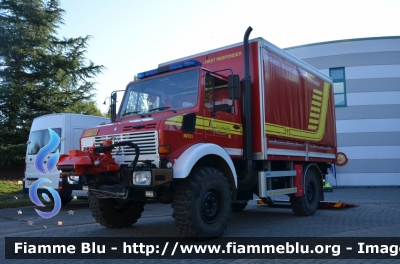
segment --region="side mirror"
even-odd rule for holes
[[[116,107],[117,93],[115,92],[114,91],[111,95],[110,113],[111,117],[111,122],[114,122],[116,118]]]
[[[117,97],[117,93],[115,92],[113,92],[111,96],[112,101],[116,101]]]
[[[239,75],[229,75],[228,78],[228,92],[229,98],[233,100],[241,98],[240,97],[240,82]]]

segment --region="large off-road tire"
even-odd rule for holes
[[[304,195],[300,197],[291,197],[290,200],[293,212],[297,215],[302,216],[309,216],[314,214],[318,208],[319,202],[320,193],[319,182],[317,178],[317,174],[311,169],[306,171],[305,180],[305,185]]]
[[[119,199],[113,199],[109,198],[101,199],[98,198],[93,195],[89,195],[89,208],[91,211],[93,216],[98,223],[108,228],[124,228],[132,226],[140,218],[142,213],[144,209],[145,202],[139,201],[135,201]]]
[[[242,200],[238,201],[234,201],[232,204],[232,211],[235,212],[242,212],[246,207],[248,203],[248,201]]]
[[[172,205],[173,211],[173,216],[176,226],[179,228],[183,235],[189,238],[207,238],[220,236],[226,228],[231,215],[231,190],[227,178],[217,169],[209,167],[199,167],[192,171],[188,178],[182,180],[176,183],[175,188],[175,194],[174,201]]]

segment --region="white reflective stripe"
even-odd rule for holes
[[[310,152],[309,152],[309,157],[313,157],[328,158],[333,158],[333,159],[335,158],[335,154],[327,153]]]
[[[231,148],[224,148],[225,151],[230,155],[243,155],[243,149]]]
[[[306,156],[306,152],[304,151],[287,150],[283,149],[268,148],[267,151],[267,155],[278,155],[295,156]]]
[[[267,155],[277,155],[296,156],[306,156],[306,152],[305,151],[301,151],[291,150],[281,149],[269,148],[267,151]],[[335,158],[335,155],[330,153],[308,152],[308,157],[331,158]]]

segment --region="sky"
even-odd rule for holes
[[[98,65],[102,65],[106,67],[102,74],[95,78],[96,86],[95,99],[100,110],[105,113],[108,109],[108,105],[103,105],[104,100],[115,90],[125,89],[127,84],[140,72],[157,68],[159,64],[243,41],[244,33],[250,25],[253,29],[249,39],[261,37],[281,48],[328,41],[358,38],[390,36],[400,36],[400,0],[338,0],[332,1],[316,0],[191,0],[60,0],[61,8],[65,10],[64,23],[58,30],[58,36],[67,38],[91,35],[87,51],[86,58]],[[123,95],[118,94],[120,100]]]

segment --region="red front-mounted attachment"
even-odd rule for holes
[[[76,175],[80,176],[84,174],[96,174],[113,171],[118,171],[120,168],[119,164],[115,162],[115,160],[112,156],[112,151],[114,147],[127,145],[135,148],[136,156],[133,162],[135,167],[139,156],[139,147],[135,144],[131,142],[120,142],[113,144],[111,140],[103,140],[103,145],[98,147],[94,146],[86,148],[86,151],[74,150],[70,150],[69,155],[64,154],[60,156],[57,166],[59,170],[75,170]]]

